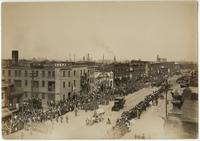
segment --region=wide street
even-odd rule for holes
[[[165,127],[164,129],[165,119],[165,99],[159,99],[158,104],[157,106],[153,106],[149,108],[148,109],[147,111],[142,113],[141,117],[138,121],[136,118],[135,124],[132,126],[131,131],[121,138],[127,139],[134,138],[139,135],[139,136],[143,136],[141,135],[144,134],[145,138],[150,139],[169,139],[171,136],[167,134]],[[180,86],[176,83],[176,79],[181,76],[174,76],[168,79],[169,80],[171,85],[171,89],[176,89],[179,91],[181,90]],[[168,92],[168,98],[169,104],[167,105],[168,111],[168,112],[171,110],[172,106],[171,102],[170,102],[172,98],[170,92]],[[172,137],[176,138],[176,134]],[[169,128],[166,130],[170,130]],[[173,128],[172,130],[174,130]]]
[[[100,105],[100,108],[103,108],[105,111],[104,119],[101,123],[96,123],[90,126],[87,126],[85,121],[87,117],[91,117],[95,111],[88,111],[86,112],[82,110],[78,110],[78,116],[75,116],[75,112],[70,112],[64,115],[63,123],[59,121],[58,124],[54,118],[53,124],[49,121],[45,123],[38,125],[32,132],[28,131],[22,130],[11,135],[9,135],[9,138],[14,138],[21,139],[19,138],[30,139],[67,139],[65,138],[71,139],[75,139],[73,138],[80,139],[87,138],[94,139],[109,138],[113,138],[112,127],[115,125],[116,119],[120,117],[122,112],[130,109],[133,107],[156,89],[158,88],[147,87],[127,96],[126,97],[126,102],[124,108],[118,112],[111,111],[112,105],[113,107],[114,102],[110,102],[109,105]],[[164,133],[163,131],[164,115],[164,100],[159,100],[158,106],[152,106],[146,109],[148,111],[143,112],[140,119],[136,119],[134,124],[131,128],[131,132],[120,138],[134,138],[136,134],[140,135],[145,134],[146,138],[162,138]],[[67,124],[65,120],[67,114],[69,118],[69,123]],[[106,124],[108,117],[111,121],[111,124]],[[174,81],[176,79],[172,79],[172,84],[175,84]]]

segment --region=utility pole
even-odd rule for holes
[[[31,100],[33,97],[33,87],[34,79],[36,76],[36,74],[33,69],[31,73],[30,72],[31,82]],[[31,101],[31,104],[33,110],[33,101]],[[31,130],[32,130],[32,121],[31,123]],[[31,132],[32,132],[32,131],[31,131]]]
[[[36,76],[36,74],[33,69],[31,73],[30,72],[31,82],[31,99],[33,99],[33,89],[34,79]],[[32,103],[32,108],[33,106],[33,101]]]
[[[166,120],[168,118],[167,111],[168,111],[167,106],[168,102],[167,95],[168,92],[167,83],[166,81],[165,88],[165,105],[166,103],[165,108],[165,114]]]

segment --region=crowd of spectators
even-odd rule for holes
[[[24,102],[19,111],[15,113],[10,117],[3,120],[3,134],[10,134],[19,130],[24,129],[28,129],[29,125],[33,123],[41,123],[55,118],[57,119],[68,112],[76,110],[85,110],[86,112],[89,110],[93,110],[97,109],[100,104],[109,104],[109,101],[114,100],[115,96],[124,95],[126,95],[137,90],[139,90],[135,87],[131,87],[127,85],[120,86],[122,87],[104,89],[103,91],[99,89],[96,89],[93,91],[88,92],[86,95],[78,95],[74,97],[71,97],[67,99],[61,100],[57,102],[53,101],[47,101],[48,109],[43,109],[41,99],[35,98],[29,99],[25,101]]]

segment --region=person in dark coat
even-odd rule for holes
[[[66,120],[67,125],[68,123],[68,119],[69,121],[68,116],[67,114],[65,118]]]

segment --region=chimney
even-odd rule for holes
[[[18,50],[12,50],[12,64],[14,65],[18,65]]]
[[[159,56],[158,54],[157,56],[157,62],[159,62],[160,61]]]

